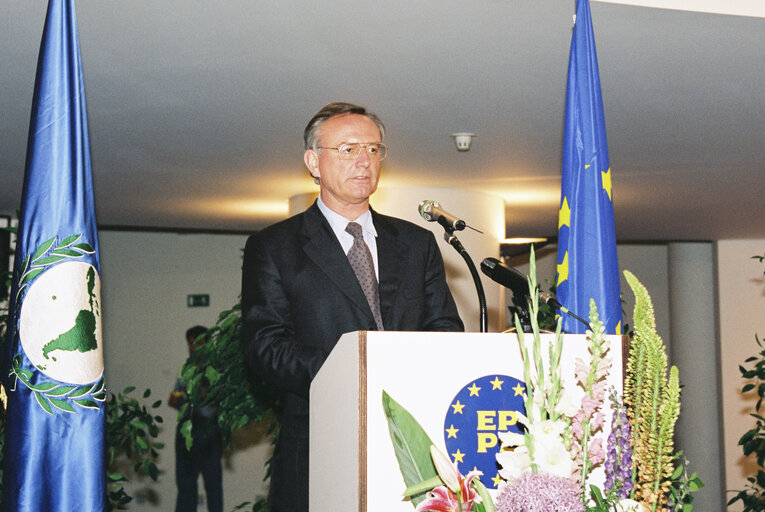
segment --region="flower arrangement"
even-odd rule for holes
[[[562,388],[560,361],[563,337],[558,323],[554,343],[550,343],[545,361],[536,319],[538,308],[538,292],[535,279],[534,261],[532,257],[530,285],[532,299],[529,304],[533,339],[523,333],[516,316],[516,323],[526,385],[526,416],[520,420],[526,428],[525,434],[501,434],[502,449],[497,456],[501,475],[506,481],[496,500],[496,511],[511,512],[585,511],[590,501],[589,484],[592,470],[604,463],[606,456],[602,434],[606,416],[603,406],[606,395],[606,378],[611,367],[610,349],[603,325],[598,318],[595,304],[591,303],[588,339],[589,362],[578,357],[575,366],[575,378],[580,391],[580,396]],[[572,489],[577,500],[571,501]]]
[[[692,510],[692,493],[703,485],[696,474],[688,474],[686,461],[673,445],[674,428],[680,409],[678,369],[673,366],[667,371],[666,348],[656,332],[653,308],[647,291],[634,275],[625,270],[625,276],[636,297],[634,317],[635,334],[631,342],[623,395],[608,387],[606,379],[612,368],[609,341],[595,305],[591,302],[586,357],[576,360],[574,371],[577,390],[563,389],[560,365],[563,341],[559,323],[553,340],[543,347],[537,319],[539,300],[532,252],[529,286],[531,293],[529,304],[532,334],[523,334],[517,314],[515,318],[526,386],[524,396],[525,413],[517,416],[523,427],[522,433],[500,432],[501,449],[496,457],[502,482],[492,498],[474,471],[463,477],[456,466],[439,452],[411,415],[385,395],[384,401],[394,446],[408,488],[404,495],[411,497],[417,511],[460,512],[663,512]],[[414,457],[425,470],[411,471]],[[412,456],[414,445],[419,445],[419,455]]]

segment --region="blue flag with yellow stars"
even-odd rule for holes
[[[2,509],[15,512],[104,511],[106,503],[105,414],[99,260],[83,77],[73,0],[50,0],[40,49],[32,107],[6,342],[3,348],[2,374],[8,397],[5,431]]]
[[[612,175],[609,163],[605,123],[593,30],[588,0],[578,0],[570,52],[562,159],[562,185],[559,218],[556,292],[558,301],[567,309],[585,319],[589,318],[589,301],[594,299],[607,334],[621,334],[621,319],[620,282],[616,246],[612,188]],[[570,333],[585,333],[586,327],[575,319],[563,314],[563,331]]]

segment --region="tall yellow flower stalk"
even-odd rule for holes
[[[648,292],[631,272],[624,270],[625,277],[636,298],[633,321],[635,333],[631,344],[624,390],[624,400],[632,430],[632,456],[634,480],[633,498],[649,506],[653,511],[666,509],[673,470],[673,434],[680,408],[678,367],[672,366],[667,380],[667,357],[664,343],[656,331],[654,310]]]

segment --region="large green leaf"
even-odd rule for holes
[[[430,446],[434,444],[427,434],[409,412],[383,391],[383,406],[388,422],[389,430],[394,449],[406,486],[411,487],[424,481],[438,476],[430,454]],[[412,496],[412,502],[415,506],[425,498],[425,492]]]

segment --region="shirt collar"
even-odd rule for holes
[[[329,223],[335,233],[344,233],[349,220],[332,210],[322,201],[321,196],[319,196],[317,201],[318,207]],[[375,237],[378,236],[371,216],[371,212],[368,208],[365,212],[353,221],[361,225],[363,230]]]

